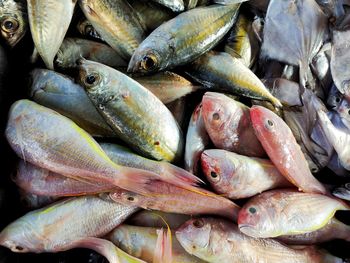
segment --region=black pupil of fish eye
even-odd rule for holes
[[[19,246],[14,247],[17,249],[15,250],[22,251],[23,249],[23,247]]]
[[[349,108],[348,113],[350,116],[350,110]]]
[[[340,98],[338,96],[336,99],[337,104],[338,103],[340,102]]]
[[[154,67],[155,65],[155,61],[150,57],[145,57],[145,65],[146,69],[149,69]]]
[[[249,210],[249,212],[253,214],[256,213],[256,208],[252,207],[250,207]]]
[[[201,228],[203,226],[203,222],[200,220],[196,220],[193,222],[193,226],[195,226],[197,228]]]
[[[129,201],[134,201],[134,197],[129,196],[127,199]]]
[[[85,80],[87,84],[91,85],[95,83],[96,79],[97,78],[93,75],[89,75],[85,78],[87,79]]]
[[[269,121],[268,119],[267,124],[272,127],[274,125],[272,121],[270,119]]]
[[[212,170],[211,175],[212,178],[217,178],[219,176],[214,172]]]
[[[214,121],[215,120],[219,120],[220,119],[220,115],[218,113],[214,113],[213,116]]]
[[[11,21],[8,20],[4,22],[4,25],[5,29],[9,29],[8,30],[13,28],[14,25],[12,21]]]

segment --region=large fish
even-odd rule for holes
[[[120,166],[111,161],[106,154],[92,137],[70,120],[54,111],[27,100],[19,100],[11,108],[5,134],[9,143],[18,156],[35,165],[52,171],[68,177],[91,183],[96,182],[104,182],[133,191],[146,194],[145,189],[142,187],[155,179],[163,180],[157,174],[148,171]],[[176,175],[175,178],[170,179],[174,184],[181,185],[186,188],[193,183],[193,177],[180,179]],[[168,177],[163,179],[168,181]]]
[[[340,200],[319,194],[298,192],[293,190],[284,189],[282,190],[274,190],[263,193],[249,200],[242,208],[239,213],[238,221],[239,229],[248,236],[263,238],[274,237],[285,235],[292,235],[303,234],[321,229],[327,225],[337,210],[349,210],[348,206]]]
[[[0,3],[0,25],[1,35],[10,46],[13,47],[23,38],[28,29],[28,20],[26,7],[24,1],[8,0],[2,0]]]
[[[164,23],[155,30],[142,42],[133,55],[128,67],[128,72],[137,72],[148,73],[160,71],[182,65],[192,61],[216,45],[232,26],[236,18],[240,4],[234,5],[213,5],[206,7],[201,7],[189,10]]]
[[[257,136],[269,157],[279,171],[293,184],[297,186],[300,191],[315,193],[326,193],[326,189],[312,174],[309,169],[308,164],[301,150],[294,137],[292,132],[285,122],[277,115],[271,111],[261,106],[253,106],[250,110],[250,114],[253,127]]]
[[[259,263],[263,262],[274,263],[307,263],[311,262],[316,263],[340,263],[344,261],[324,252],[318,250],[311,246],[297,249],[292,249],[273,239],[266,239],[252,238],[241,233],[234,223],[218,218],[199,218],[190,220],[180,227],[176,232],[176,236],[178,240],[188,253],[192,254],[208,262],[215,263],[225,262],[234,263]]]
[[[230,55],[224,52],[219,52],[211,51],[201,56],[191,64],[186,72],[194,79],[208,88],[223,91],[250,98],[270,101],[274,106],[278,108],[282,106],[281,102],[271,94],[261,81],[249,68],[245,66],[241,60]]]
[[[119,263],[119,257],[126,257],[121,251],[109,242],[98,238],[103,236],[112,230],[138,209],[135,207],[121,205],[110,200],[92,196],[89,197],[81,197],[68,199],[38,210],[33,211],[21,217],[6,227],[0,234],[0,245],[4,246],[10,249],[14,252],[22,253],[29,252],[39,253],[48,252],[57,252],[79,247],[89,248],[95,250],[103,255],[108,259],[110,263]]]
[[[157,97],[148,90],[126,75],[118,71],[101,64],[95,62],[84,60],[80,60],[79,73],[79,81],[85,88],[89,97],[105,120],[110,125],[117,135],[135,150],[146,156],[159,160],[173,161],[181,156],[183,148],[183,142],[182,133],[176,121],[171,113]]]
[[[108,234],[107,239],[113,242],[117,246],[126,252],[135,257],[139,258],[148,262],[154,262],[153,260],[158,248],[157,243],[157,232],[159,229],[151,227],[142,227],[127,225],[121,225]],[[161,262],[164,263],[199,263],[204,262],[196,257],[190,255],[184,250],[175,237],[172,237],[172,262]]]
[[[144,28],[138,18],[137,14],[126,0],[80,0],[79,2],[80,6],[86,17],[91,23],[96,30],[105,41],[122,56],[122,58],[128,61],[145,36]]]
[[[291,185],[269,160],[245,156],[223,150],[214,149],[212,150],[205,150],[201,156],[202,169],[204,174],[216,193],[223,195],[231,199],[238,199],[251,197],[264,191],[271,189],[291,186]]]
[[[217,148],[235,152],[244,155],[257,157],[261,157],[265,156],[265,152],[254,132],[251,121],[249,112],[249,108],[245,105],[220,93],[206,92],[202,99],[202,114],[206,130],[209,135],[211,140]]]
[[[71,21],[77,0],[63,0],[59,1],[53,0],[27,0],[29,22],[33,40],[37,50],[47,67],[47,68],[52,69],[54,68],[53,61],[63,41]]]

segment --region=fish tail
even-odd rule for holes
[[[200,184],[204,184],[204,183],[201,179],[189,172],[183,169],[171,164],[166,162],[161,162],[163,163],[158,163],[161,165],[162,171],[161,176],[168,182],[178,186],[187,188],[189,185],[194,186],[196,186]]]
[[[131,256],[117,247],[111,242],[107,240],[93,237],[87,237],[89,238],[84,238],[80,240],[74,241],[74,242],[70,244],[70,248],[86,248],[91,249],[97,252],[105,257],[109,262],[110,263],[120,263],[124,262],[133,263],[145,263],[145,262],[141,260]]]
[[[162,227],[160,230],[157,230],[157,240],[155,249],[154,254],[153,263],[172,263],[172,234],[169,225],[163,220],[167,226],[167,231],[166,233]]]

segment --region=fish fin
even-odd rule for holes
[[[144,263],[146,262],[131,256],[117,247],[111,242],[107,240],[93,237],[88,237],[73,242],[68,246],[71,248],[87,248],[95,251],[104,256],[109,262],[110,263]]]
[[[181,187],[187,187],[189,183],[191,186],[196,186],[200,184],[206,184],[201,179],[189,172],[183,169],[169,163],[165,162],[161,162],[160,164],[159,162],[162,171],[161,176],[162,174],[162,178],[167,178],[166,181],[175,185],[177,185]]]
[[[165,232],[163,228],[157,230],[157,240],[155,249],[154,254],[153,263],[172,263],[172,236],[171,231],[169,225],[165,222],[167,225],[167,232]]]

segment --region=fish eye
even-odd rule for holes
[[[251,214],[255,214],[257,210],[256,209],[255,207],[251,207],[250,206],[249,211]]]
[[[17,20],[13,18],[8,18],[4,19],[1,23],[1,26],[2,30],[6,31],[4,32],[12,33],[18,29],[19,25],[19,24]]]
[[[152,70],[156,68],[157,64],[157,57],[155,55],[151,54],[150,55],[146,55],[141,62],[141,65],[142,69],[146,70],[149,71],[147,70]]]
[[[197,228],[200,228],[204,226],[204,222],[202,220],[198,219],[194,221],[193,222],[193,226]]]
[[[338,97],[337,96],[335,100],[338,104],[340,102],[340,98]]]
[[[88,86],[94,86],[98,84],[100,80],[100,78],[98,74],[96,73],[92,73],[88,75],[85,78],[84,83]]]
[[[214,181],[218,181],[220,178],[220,177],[216,172],[212,171],[211,171],[210,175],[211,177]]]
[[[86,27],[85,25],[85,34],[90,35],[92,34],[90,33],[92,33],[94,29],[91,25],[87,25]]]
[[[272,120],[268,119],[265,121],[265,127],[270,130],[271,129],[274,127],[274,122]]]
[[[350,115],[350,109],[347,111],[348,115]]]
[[[212,117],[214,121],[215,120],[219,120],[220,119],[220,115],[218,113],[214,113]]]
[[[131,196],[129,196],[128,195],[127,200],[132,202],[135,201],[135,198]]]
[[[17,251],[22,251],[25,249],[22,247],[17,245],[15,248]]]

